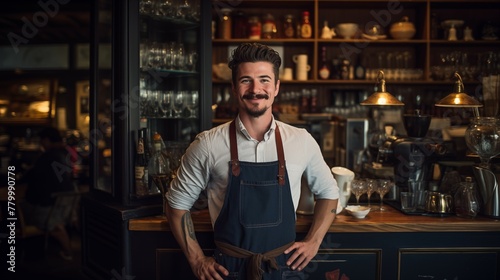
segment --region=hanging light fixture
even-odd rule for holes
[[[375,92],[371,95],[365,100],[359,103],[361,105],[372,106],[404,106],[404,104],[391,94],[388,92],[386,92],[386,86],[384,76],[384,72],[380,69],[377,78],[377,92]]]
[[[484,106],[473,97],[464,92],[464,87],[462,79],[458,72],[455,72],[454,75],[455,78],[454,91],[445,97],[435,104],[435,106],[440,107],[456,107],[473,108],[474,116],[479,117],[479,112],[478,108]]]

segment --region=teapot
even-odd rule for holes
[[[339,205],[338,209],[342,209],[346,207],[349,199],[351,195],[351,184],[355,176],[354,172],[344,167],[336,166],[338,167],[332,167],[331,170],[337,182],[339,189]]]
[[[324,21],[324,26],[322,30],[321,37],[323,39],[330,39],[336,36],[336,34],[334,28],[331,28],[331,30],[328,26],[328,21]]]

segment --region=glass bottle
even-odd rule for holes
[[[308,11],[304,11],[302,14],[301,33],[301,38],[306,38],[304,39],[311,38],[312,36],[312,26],[310,22],[309,13]]]
[[[248,21],[248,25],[249,31],[248,38],[253,40],[257,40],[261,38],[262,26],[258,16],[251,16]]]
[[[330,76],[330,70],[327,64],[326,55],[326,46],[323,46],[322,49],[321,57],[322,61],[321,63],[321,67],[319,70],[319,77],[322,79],[328,79]]]
[[[455,210],[456,215],[460,217],[471,218],[476,217],[479,212],[479,202],[475,187],[471,177],[466,177],[464,182],[460,183],[460,186],[454,196]]]
[[[147,160],[145,155],[144,142],[144,131],[139,129],[139,136],[137,146],[135,162],[135,191],[137,196],[140,197],[144,196],[148,194],[148,179],[147,164]]]
[[[153,137],[153,148],[154,152],[148,164],[148,174],[152,182],[150,190],[150,193],[159,193],[164,194],[168,186],[171,176],[171,172],[169,163],[167,158],[162,154],[163,146],[163,141],[161,137],[157,132]]]
[[[220,18],[219,25],[219,38],[222,39],[231,39],[232,27],[232,23],[231,14],[232,10],[227,8],[223,8],[225,9],[221,9],[222,15]]]
[[[269,39],[276,38],[277,30],[276,23],[273,16],[272,15],[268,13],[263,17],[262,30],[262,38],[267,39]]]
[[[454,25],[452,24],[450,29],[449,30],[448,40],[451,41],[456,41],[457,39],[457,31]]]
[[[283,26],[283,33],[285,38],[294,38],[295,36],[295,26],[294,19],[293,15],[289,14],[288,13],[285,17],[284,23]]]

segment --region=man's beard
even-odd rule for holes
[[[246,107],[245,109],[248,115],[255,118],[261,117],[266,112],[268,108],[258,109],[252,110],[254,109],[250,108]]]
[[[246,107],[245,109],[248,115],[252,117],[257,118],[261,116],[266,112],[268,108],[258,109],[257,107],[253,108],[250,108]],[[248,93],[250,94],[246,94],[241,97],[242,100],[265,99],[267,100],[270,98],[268,94],[262,94]]]

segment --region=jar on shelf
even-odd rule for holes
[[[238,39],[244,38],[248,38],[248,19],[244,13],[243,11],[237,11],[234,16],[233,19],[233,38],[240,38]]]
[[[285,15],[283,26],[283,36],[286,38],[294,38],[295,36],[295,28],[296,28],[294,20],[294,16],[290,14],[286,14],[288,15]]]
[[[228,8],[224,8],[222,9],[221,10],[222,16],[220,17],[219,24],[219,38],[222,39],[231,39],[232,27],[232,21],[231,14],[232,10]]]
[[[276,23],[273,15],[272,15],[268,13],[263,16],[262,30],[262,38],[267,39],[269,39],[276,38],[277,30]]]
[[[250,16],[248,22],[249,32],[248,37],[249,39],[256,40],[260,39],[262,34],[262,27],[261,22],[258,16]]]

